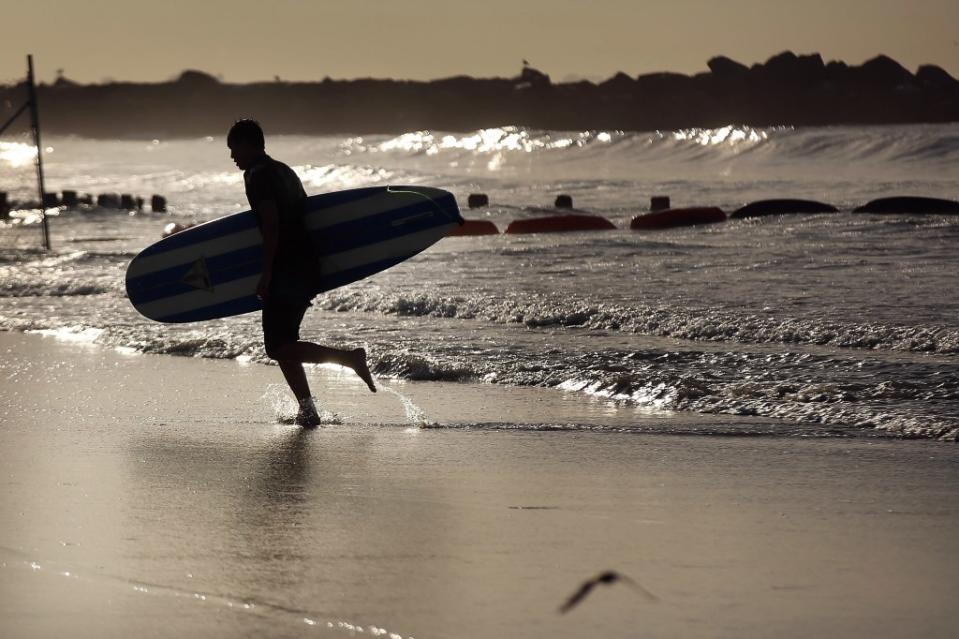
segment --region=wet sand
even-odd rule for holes
[[[951,444],[929,441],[668,435],[523,429],[522,423],[591,424],[671,420],[696,428],[718,418],[641,412],[562,391],[459,384],[385,382],[415,404],[410,408],[387,390],[371,396],[357,380],[337,371],[316,368],[310,375],[315,389],[341,422],[310,432],[276,422],[279,372],[275,367],[162,356],[134,355],[32,335],[0,333],[0,633],[3,637],[218,636],[557,637],[946,637],[954,635],[954,595],[959,584],[959,451]],[[660,599],[652,603],[622,585],[600,588],[565,616],[556,610],[584,579],[611,568],[634,578]]]

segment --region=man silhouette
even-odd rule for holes
[[[318,269],[318,255],[304,226],[306,192],[292,168],[266,155],[264,135],[258,121],[242,118],[233,124],[226,140],[237,168],[244,171],[246,196],[263,235],[264,259],[262,274],[256,289],[258,297],[263,301],[262,322],[266,355],[277,361],[290,388],[300,404],[295,423],[307,427],[316,427],[320,421],[303,367],[303,363],[333,363],[353,369],[363,380],[372,392],[377,392],[367,365],[365,349],[342,350],[300,340],[299,329],[306,310],[315,294],[315,279]]]

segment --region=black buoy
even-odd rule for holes
[[[164,213],[167,209],[167,205],[166,198],[160,195],[153,195],[151,199],[151,206],[152,212],[157,213]]]
[[[572,197],[567,194],[559,194],[555,199],[554,206],[558,209],[573,209],[573,204]]]
[[[937,214],[959,214],[959,201],[924,197],[902,196],[877,199],[869,202],[865,205],[856,208],[853,212],[860,213],[914,213]]]
[[[653,196],[650,201],[650,211],[653,212],[670,209],[671,208],[670,197],[668,196]]]
[[[61,200],[64,206],[70,208],[74,208],[77,206],[78,202],[77,192],[74,190],[63,190],[61,193]]]
[[[829,204],[816,201],[797,199],[771,199],[752,202],[738,209],[729,215],[731,219],[740,219],[772,215],[798,213],[833,213],[838,212],[837,208]]]
[[[471,193],[468,197],[468,208],[472,209],[475,208],[484,207],[489,205],[489,199],[486,193]]]
[[[119,208],[120,200],[118,195],[114,193],[103,193],[98,195],[96,201],[98,207],[105,208]]]

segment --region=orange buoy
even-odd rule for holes
[[[499,234],[499,230],[493,222],[486,220],[477,220],[467,219],[463,224],[453,227],[447,235],[447,237],[454,236],[471,236]]]
[[[630,228],[634,230],[653,230],[722,222],[727,219],[726,214],[720,209],[716,207],[692,207],[690,208],[681,208],[669,209],[637,216],[631,220]]]
[[[510,234],[538,233],[581,231],[612,230],[616,228],[614,224],[604,217],[592,215],[570,214],[527,219],[515,220],[508,225],[505,233]]]

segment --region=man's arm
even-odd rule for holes
[[[263,236],[264,250],[264,260],[262,274],[256,290],[257,295],[261,300],[266,300],[269,294],[269,288],[278,246],[279,234],[279,214],[275,202],[271,200],[264,200],[257,203],[255,212],[259,218],[261,232]]]

